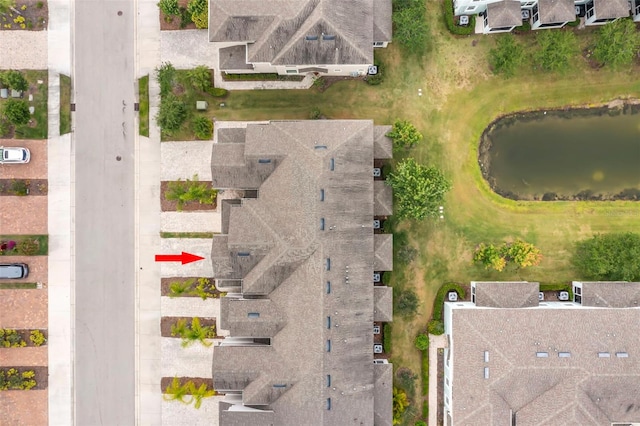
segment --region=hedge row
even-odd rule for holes
[[[445,283],[439,289],[435,299],[433,312],[432,319],[442,321],[442,312],[444,304],[445,298],[450,291],[457,291],[459,298],[465,299],[466,295],[466,292],[463,287],[455,283]]]
[[[474,34],[475,30],[476,16],[474,15],[470,15],[469,24],[466,26],[460,26],[455,23],[454,15],[453,0],[444,0],[444,16],[446,25],[450,32],[457,35],[469,35]]]
[[[392,349],[391,338],[391,324],[389,323],[385,323],[383,327],[383,349],[385,353],[390,354]]]

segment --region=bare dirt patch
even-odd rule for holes
[[[171,201],[166,199],[165,195],[169,190],[169,181],[161,181],[161,192],[160,196],[161,200],[161,211],[178,211],[178,201]],[[181,211],[199,211],[216,210],[216,201],[212,204],[202,204],[197,201],[191,201],[184,204]],[[199,183],[205,183],[209,189],[213,188],[211,182],[206,182],[202,181]]]

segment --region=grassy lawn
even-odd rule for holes
[[[9,126],[5,132],[6,136],[13,133],[13,137],[17,139],[46,139],[48,131],[48,120],[47,122],[48,112],[47,104],[48,96],[48,74],[47,70],[41,71],[26,70],[21,71],[29,84],[29,88],[23,95],[22,100],[26,101],[29,105],[36,108],[28,124],[13,127]],[[0,99],[0,110],[6,101],[5,99]],[[33,101],[29,102],[28,99],[29,94],[33,94]],[[39,85],[38,81],[43,81]]]
[[[393,324],[392,358],[395,368],[407,367],[416,375],[414,395],[421,395],[421,354],[413,345],[415,336],[426,328],[437,289],[446,281],[466,283],[472,280],[534,280],[546,284],[563,282],[581,278],[568,262],[574,243],[599,232],[640,231],[640,203],[620,201],[610,202],[532,202],[507,200],[493,193],[483,179],[477,163],[477,150],[481,133],[491,121],[503,114],[524,110],[564,107],[574,105],[597,105],[619,98],[640,98],[640,67],[637,63],[633,69],[614,73],[606,69],[594,70],[580,55],[573,59],[573,69],[563,74],[544,74],[527,62],[512,79],[492,76],[486,57],[496,41],[494,36],[453,37],[447,31],[442,20],[439,0],[427,3],[431,32],[431,51],[425,60],[403,57],[396,44],[375,52],[385,68],[385,81],[379,86],[369,86],[361,81],[345,81],[334,84],[322,93],[315,89],[305,90],[232,92],[224,99],[225,107],[219,107],[218,102],[211,102],[207,115],[222,120],[306,119],[315,107],[329,119],[349,118],[372,119],[378,124],[390,124],[397,118],[411,120],[425,136],[423,144],[409,154],[418,160],[441,167],[453,182],[453,188],[447,198],[444,221],[401,222],[396,229],[406,233],[408,241],[420,251],[413,263],[404,264],[396,259],[391,281],[395,294],[403,289],[414,289],[422,302],[414,318],[395,317]],[[538,267],[522,270],[508,269],[500,273],[488,271],[471,263],[472,252],[479,242],[497,243],[520,238],[539,246],[545,258]],[[593,29],[577,31],[581,49],[590,44],[594,35]],[[531,32],[516,37],[527,46],[527,56],[531,56],[536,33]],[[413,400],[413,410],[404,422],[411,425],[420,415],[422,401]]]
[[[139,78],[139,131],[140,135],[148,137],[149,135],[149,75]]]
[[[66,134],[71,132],[71,81],[70,77],[62,74],[60,76],[60,135]]]

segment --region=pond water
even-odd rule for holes
[[[515,199],[606,199],[619,198],[636,199],[640,194],[640,115],[627,113],[612,116],[603,109],[590,111],[536,113],[505,117],[497,121],[483,136],[479,159],[483,174],[495,191],[504,196]]]

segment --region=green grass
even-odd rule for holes
[[[19,245],[22,240],[27,239],[33,239],[38,241],[38,251],[33,256],[48,255],[48,235],[4,235],[0,235],[0,241],[4,242],[12,240],[16,242]],[[2,255],[9,256],[20,256],[21,254],[16,251],[11,253],[5,253]]]
[[[14,138],[19,139],[46,139],[48,131],[48,110],[47,106],[48,94],[48,74],[47,70],[41,71],[25,70],[20,72],[22,72],[30,87],[35,89],[32,102],[28,102],[28,95],[26,91],[23,98],[29,105],[35,107],[34,113],[31,117],[31,122],[24,125],[16,126],[14,130]],[[6,100],[0,99],[0,110]],[[37,83],[38,79],[44,82],[41,84]]]
[[[139,131],[140,135],[148,137],[149,135],[149,75],[139,78]]]
[[[213,232],[160,232],[161,238],[197,238],[208,239],[213,238],[214,234]]]
[[[60,75],[60,135],[66,134],[71,132],[71,77],[61,74]]]
[[[15,283],[0,283],[0,290],[11,289],[37,289],[38,287],[38,283],[30,282],[19,282]]]

